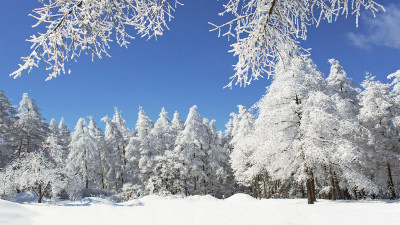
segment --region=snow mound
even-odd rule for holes
[[[133,200],[129,200],[125,202],[117,203],[118,205],[123,206],[143,206],[143,204],[140,200],[134,199]]]
[[[30,218],[36,215],[36,213],[30,210],[19,204],[3,200],[0,200],[0,224],[15,225],[33,225],[33,221]]]
[[[193,196],[189,196],[185,198],[185,199],[193,201],[218,201],[220,200],[210,195],[195,195]]]
[[[247,194],[239,193],[237,194],[236,194],[226,199],[226,201],[235,202],[252,201],[258,200]]]
[[[161,201],[166,200],[166,197],[164,197],[157,195],[146,195],[148,196],[141,197],[140,200],[143,201],[150,202],[157,201]]]

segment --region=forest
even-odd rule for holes
[[[44,197],[55,201],[65,199],[74,200],[89,196],[110,196],[116,201],[130,199],[152,194],[164,196],[175,195],[189,196],[209,194],[218,198],[226,198],[236,193],[246,193],[258,198],[307,198],[309,204],[319,199],[360,199],[371,198],[398,199],[400,177],[400,70],[388,76],[392,83],[382,83],[368,73],[361,84],[354,83],[337,60],[330,59],[331,68],[328,76],[324,75],[310,59],[293,58],[290,62],[279,62],[272,82],[264,96],[249,109],[238,105],[238,112],[232,113],[224,132],[215,130],[215,120],[209,120],[200,116],[195,105],[191,108],[184,123],[178,112],[173,113],[172,121],[163,107],[155,123],[148,117],[143,109],[139,108],[138,117],[135,128],[130,130],[117,107],[112,118],[106,116],[101,119],[106,125],[103,133],[92,116],[79,118],[72,133],[62,118],[58,123],[52,118],[49,125],[41,115],[37,102],[24,93],[18,107],[14,107],[4,92],[0,90],[0,197],[8,200],[17,193],[30,191],[36,194],[40,203]]]

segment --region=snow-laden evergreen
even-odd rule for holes
[[[24,155],[22,154],[38,151],[41,147],[46,138],[48,130],[48,125],[44,122],[45,120],[41,115],[35,101],[31,99],[27,93],[24,93],[19,105],[18,112],[16,115],[17,118],[14,124],[12,138],[12,145],[14,149],[15,153],[17,157],[21,157]]]
[[[100,156],[99,150],[96,145],[96,139],[89,133],[86,122],[84,118],[80,118],[77,123],[74,131],[72,134],[71,142],[69,147],[70,151],[67,160],[67,169],[69,174],[73,175],[77,175],[84,184],[85,188],[98,188],[102,187],[102,164]]]

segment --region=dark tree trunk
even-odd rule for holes
[[[344,198],[343,194],[344,195],[341,189],[340,188],[338,180],[336,173],[337,172],[333,172],[334,180],[334,182],[335,188],[337,192],[337,199],[344,199]]]
[[[392,176],[391,168],[389,162],[387,163],[387,167],[388,179],[387,184],[389,191],[390,195],[390,199],[392,200],[396,199],[396,193],[395,193],[393,181]]]
[[[309,168],[307,168],[308,177],[306,183],[307,192],[308,204],[312,204],[316,201],[315,194],[315,186],[314,182],[313,173],[311,169]]]
[[[308,204],[312,204],[314,203],[312,195],[311,179],[307,179],[306,183],[307,195],[308,200]]]
[[[267,187],[268,177],[267,173],[265,173],[263,181],[263,186],[264,198],[268,198],[267,193]]]
[[[38,191],[38,203],[42,203],[43,192],[42,191],[42,186],[43,185],[39,184]]]
[[[334,178],[331,167],[329,167],[329,171],[330,183],[331,187],[330,190],[330,194],[331,200],[336,200],[336,190],[335,185]]]

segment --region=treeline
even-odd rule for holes
[[[231,158],[235,178],[240,184],[251,187],[253,195],[260,198],[277,197],[281,198],[308,197],[308,202],[313,203],[316,198],[345,199],[357,199],[366,197],[396,199],[399,191],[400,159],[400,70],[388,77],[394,81],[390,84],[384,84],[368,74],[361,84],[362,90],[351,80],[337,60],[330,59],[331,67],[329,76],[325,77],[310,60],[293,59],[290,64],[282,65],[277,68],[276,75],[266,93],[256,105],[257,113],[255,117],[252,112],[242,107],[239,108],[239,114],[234,114],[232,123],[236,124],[231,143],[233,147]]]
[[[331,71],[327,78],[318,70],[311,60],[293,59],[290,64],[277,66],[276,75],[266,93],[254,107],[256,114],[240,105],[238,113],[233,113],[224,133],[215,129],[215,120],[209,121],[198,114],[196,105],[191,108],[184,123],[176,111],[171,121],[163,108],[155,124],[140,108],[135,129],[131,131],[117,108],[112,118],[106,116],[101,120],[106,124],[104,133],[92,117],[79,119],[72,134],[62,118],[58,125],[53,118],[49,124],[45,123],[34,100],[24,93],[18,109],[13,106],[4,92],[0,91],[0,195],[6,199],[19,192],[32,191],[36,193],[40,202],[43,196],[55,199],[75,199],[90,195],[111,195],[126,199],[150,194],[171,195],[211,195],[222,198],[242,191],[258,198],[307,198],[310,204],[318,198],[341,199],[378,198],[398,199],[400,167],[400,71],[388,76],[394,81],[389,85],[375,80],[373,76],[367,75],[360,88],[351,80],[337,60],[331,59]]]
[[[4,93],[0,91],[0,129],[0,155],[1,159],[0,194],[5,198],[13,196],[18,192],[31,191],[36,193],[40,202],[43,197],[76,199],[86,195],[113,194],[125,199],[149,194],[212,195],[219,197],[230,196],[234,191],[234,181],[229,162],[229,151],[225,147],[229,139],[215,129],[215,121],[201,118],[195,105],[191,109],[184,124],[177,111],[174,114],[171,122],[167,114],[163,108],[155,124],[140,108],[134,132],[130,130],[120,112],[116,108],[113,118],[105,117],[101,120],[106,123],[104,134],[92,117],[79,119],[72,134],[62,118],[58,125],[54,119],[47,125],[35,102],[25,92],[17,110],[14,108]]]

